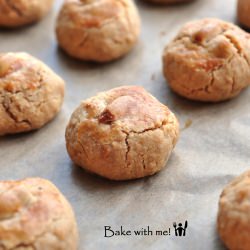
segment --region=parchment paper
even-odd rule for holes
[[[198,0],[190,4],[167,7],[148,5],[141,1],[137,2],[142,19],[142,32],[139,44],[128,56],[116,62],[103,65],[87,64],[71,59],[58,49],[54,33],[55,18],[62,1],[58,0],[51,14],[36,25],[10,31],[0,30],[0,51],[26,51],[46,62],[54,70],[65,79],[67,85],[65,102],[61,112],[54,121],[38,131],[22,135],[0,138],[0,180],[17,179],[34,176],[47,178],[56,184],[72,204],[77,218],[80,236],[80,250],[119,249],[154,249],[158,250],[165,249],[198,249],[224,249],[216,233],[216,219],[219,194],[226,183],[236,176],[250,167],[249,159],[250,149],[250,116],[249,109],[250,89],[246,90],[237,99],[219,104],[201,104],[185,100],[172,93],[167,86],[162,75],[161,55],[164,45],[173,38],[183,24],[189,20],[206,17],[216,17],[229,21],[235,22],[236,1],[232,0],[223,1],[213,0]],[[183,129],[179,142],[166,168],[155,176],[134,181],[122,182],[113,182],[90,175],[72,164],[66,152],[64,134],[66,125],[73,110],[79,105],[80,101],[97,93],[123,84],[130,85],[134,84],[143,86],[176,113]],[[116,236],[109,238],[104,238],[104,226],[110,226],[116,231],[122,226],[128,230],[137,230],[148,226],[153,230],[170,230],[170,236]],[[183,223],[188,220],[188,226],[185,237],[175,237],[173,223]]]

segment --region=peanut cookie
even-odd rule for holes
[[[4,0],[0,0],[0,26],[5,27],[15,27],[22,26],[28,24],[33,23],[39,20],[49,12],[49,11],[52,7],[54,0]]]
[[[245,88],[250,84],[250,35],[233,24],[216,19],[210,18],[191,22],[185,25],[180,31],[176,38],[165,48],[163,56],[163,71],[169,85],[176,93],[189,99],[202,101],[215,102],[226,100],[235,97]]]
[[[66,0],[59,14],[57,22],[56,32],[59,44],[70,56],[80,59],[89,61],[104,62],[114,60],[128,53],[134,46],[138,39],[140,28],[140,21],[137,10],[132,0],[88,0],[83,1],[79,0]]]
[[[141,87],[133,86],[124,86],[100,93],[96,96],[82,102],[73,114],[67,127],[66,132],[66,142],[68,152],[73,162],[89,171],[110,179],[117,180],[123,180],[139,178],[146,176],[152,175],[161,170],[166,164],[177,141],[179,133],[179,127],[178,122],[175,116],[166,106],[162,104]]]
[[[217,222],[219,234],[222,240],[229,249],[236,250],[249,250],[250,248],[250,190],[250,171],[248,171],[236,178],[228,185],[224,189],[220,197],[219,205],[218,220]]]
[[[39,250],[76,250],[78,243],[78,236],[77,227],[74,214],[70,205],[63,195],[60,192],[52,183],[46,180],[38,178],[31,178],[18,181],[0,181],[0,250],[30,250],[34,249]]]
[[[64,81],[45,65],[40,61],[25,53],[2,53],[0,56],[0,135],[11,134],[33,130],[41,127],[54,118],[59,111],[63,102],[64,94]]]

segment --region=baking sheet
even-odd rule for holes
[[[18,179],[33,176],[38,176],[49,179],[56,184],[72,204],[77,218],[80,236],[80,250],[117,249],[158,249],[200,249],[224,249],[216,233],[216,220],[218,197],[224,185],[234,177],[249,168],[250,136],[250,116],[249,109],[250,89],[246,90],[237,98],[231,101],[218,104],[201,104],[185,100],[170,92],[161,73],[161,56],[164,45],[173,37],[181,26],[189,20],[206,17],[216,17],[229,21],[235,22],[235,1],[199,0],[190,4],[167,7],[158,7],[146,4],[141,1],[137,2],[142,19],[142,32],[140,41],[135,49],[126,57],[116,62],[103,65],[87,64],[71,59],[58,49],[54,33],[55,18],[62,1],[58,0],[51,14],[38,24],[21,29],[9,31],[0,30],[0,41],[1,51],[26,51],[42,60],[64,78],[67,84],[65,102],[62,110],[56,119],[39,131],[21,135],[0,138],[0,179]],[[73,165],[66,152],[64,139],[65,127],[73,110],[79,105],[80,101],[97,93],[124,84],[129,85],[135,84],[143,86],[176,113],[183,129],[179,142],[166,168],[160,173],[152,177],[134,181],[122,182],[113,182],[90,175]],[[116,231],[122,226],[127,230],[139,230],[148,226],[153,230],[170,230],[170,236],[116,236],[109,238],[104,238],[104,226],[110,226]],[[175,237],[173,222],[182,223],[188,220],[188,226],[185,237]]]

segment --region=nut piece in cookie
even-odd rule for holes
[[[159,171],[165,166],[176,143],[179,135],[179,124],[174,114],[165,106],[147,92],[142,87],[132,86],[124,86],[100,93],[96,96],[83,101],[73,114],[66,129],[66,143],[68,152],[73,162],[89,171],[109,179],[118,180],[124,180],[140,178],[146,176],[152,175]]]
[[[52,7],[54,0],[4,0],[0,0],[0,26],[3,27],[17,27],[33,23],[38,21],[47,14]]]
[[[140,28],[140,19],[136,8],[132,0],[90,0],[86,1],[76,0],[66,0],[58,16],[56,30],[57,38],[60,46],[65,52],[71,56],[79,59],[88,61],[105,62],[111,61],[121,57],[128,53],[134,46],[138,39]]]
[[[38,178],[29,178],[18,181],[0,181],[0,249],[25,249],[48,250],[60,249],[61,250],[76,250],[78,245],[78,236],[76,220],[72,209],[69,203],[56,187],[52,183],[47,180]]]
[[[219,208],[217,224],[219,234],[223,242],[224,242],[228,249],[249,250],[250,248],[250,190],[250,171],[248,171],[233,180],[230,184],[225,187],[220,197],[219,204]]]
[[[64,97],[64,81],[43,63],[31,56],[25,53],[2,53],[0,56],[0,135],[19,133],[38,129],[53,119],[60,109],[62,105]]]
[[[176,93],[189,99],[201,101],[216,102],[226,100],[235,97],[245,88],[250,84],[250,35],[233,24],[216,19],[202,19],[202,20],[190,22],[184,26],[174,40],[165,48],[163,56],[163,71],[169,85]]]
[[[250,1],[248,0],[238,0],[237,11],[237,16],[239,21],[244,27],[249,28],[250,28]]]

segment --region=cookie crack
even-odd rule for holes
[[[236,83],[235,78],[233,75],[232,80],[232,84],[231,93],[233,93],[235,88]]]
[[[6,102],[3,102],[2,105],[6,113],[16,124],[17,121],[18,123],[17,118],[12,112],[10,109],[9,104],[8,106]]]
[[[154,131],[158,129],[161,129],[165,124],[166,126],[167,121],[165,120],[164,119],[160,125],[153,126],[155,127],[150,127],[140,131],[130,130],[129,133],[140,134],[146,133],[146,132],[150,131]]]
[[[89,37],[89,33],[88,32],[80,42],[78,45],[78,47],[84,47],[86,42],[87,42],[87,41]]]
[[[4,102],[3,101],[2,105],[6,113],[11,119],[14,123],[21,124],[19,123],[24,123],[28,125],[30,127],[32,126],[31,122],[27,119],[24,119],[20,121],[18,119],[13,113],[11,110],[10,106],[8,105]],[[11,99],[9,99],[10,101],[11,103]]]
[[[85,154],[86,158],[88,158],[88,156],[87,152],[84,147],[80,140],[77,140],[77,144],[78,142],[79,144],[82,149],[82,150]]]
[[[35,88],[37,88],[37,92],[42,92],[42,91],[45,87],[45,85],[41,83],[45,82],[44,81],[43,74],[42,75],[42,70],[40,69],[41,70],[37,72],[39,73],[37,73],[39,77],[38,84],[39,85]],[[44,104],[46,103],[46,100],[43,100],[37,103],[35,102],[36,103],[36,107],[39,108]],[[29,102],[33,102],[32,101],[28,99],[27,101]]]
[[[11,0],[5,0],[6,5],[20,17],[24,16],[23,15],[22,11],[13,3],[12,2]]]
[[[236,50],[238,55],[245,60],[249,67],[250,67],[250,64],[247,58],[247,57],[238,46],[236,42],[232,38],[229,34],[225,34],[224,32],[224,36]]]
[[[143,130],[139,131],[131,130],[128,131],[122,130],[122,134],[123,133],[125,134],[125,138],[124,141],[126,146],[125,159],[128,168],[129,163],[128,162],[128,156],[131,149],[131,147],[129,143],[129,138],[131,133],[139,135],[142,134],[147,133],[149,131],[154,131],[160,129],[162,129],[163,126],[166,125],[167,121],[165,120],[163,120],[161,124],[162,125],[160,125],[153,127],[147,128]],[[146,165],[143,157],[142,162],[143,168],[146,169]]]
[[[32,244],[34,243],[27,243],[29,244],[23,243],[21,243],[12,248],[7,249],[10,250],[17,250],[21,248],[21,249],[25,248],[23,249],[27,248],[31,248],[32,250],[36,250],[36,247]]]
[[[130,151],[130,146],[128,141],[129,139],[129,132],[128,132],[124,130],[121,131],[126,135],[125,138],[126,151],[125,154],[125,159],[127,166],[129,165],[128,162],[128,155]]]
[[[142,164],[144,171],[146,168],[146,164],[145,163],[144,156],[142,156]]]

